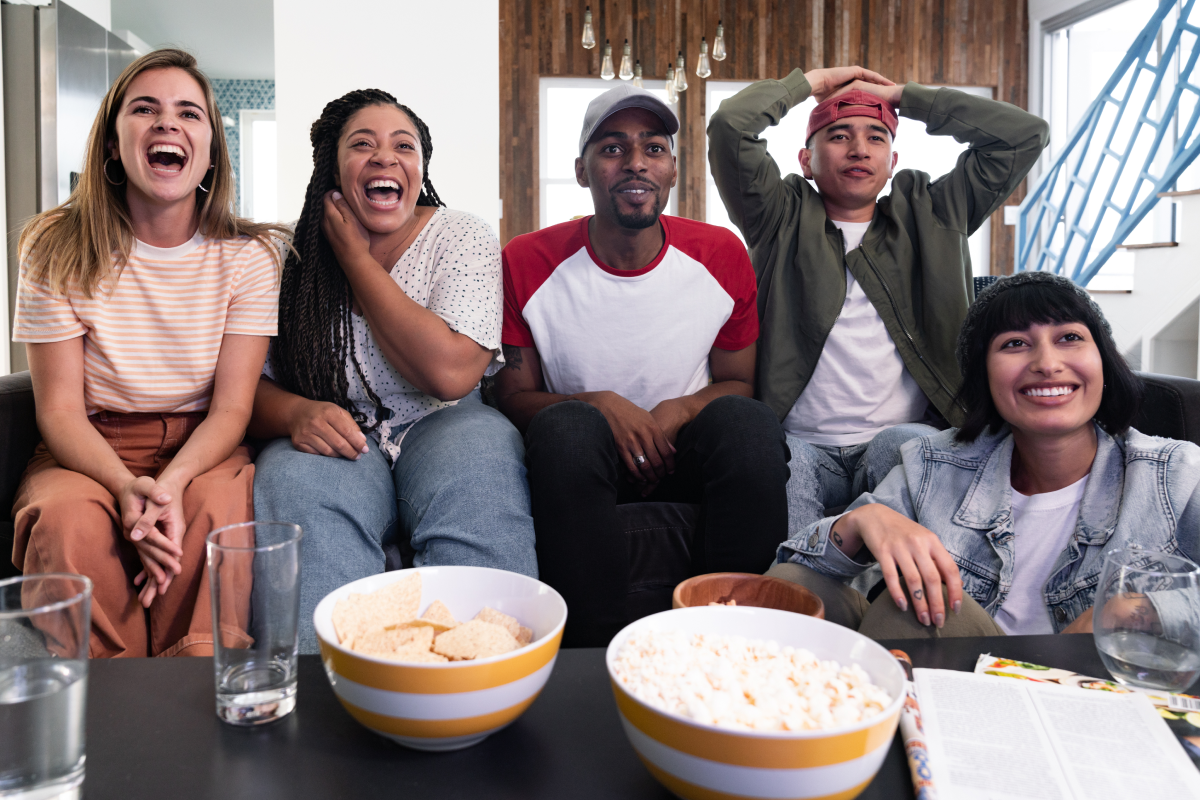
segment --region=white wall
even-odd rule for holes
[[[90,18],[108,30],[112,29],[112,21],[111,0],[65,0],[66,4]]]
[[[417,2],[413,0],[341,0],[332,7],[326,0],[274,0],[275,66],[279,169],[279,215],[284,221],[298,218],[312,167],[309,128],[326,103],[353,89],[378,88],[390,92],[428,123],[434,147],[429,176],[448,207],[474,213],[499,230],[499,0],[456,0],[452,2]]]

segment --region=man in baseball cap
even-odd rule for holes
[[[677,176],[672,137],[680,126],[669,107],[649,92],[623,84],[597,97],[585,114],[575,166],[578,184],[591,192],[595,214],[514,238],[504,249],[503,369],[496,375],[498,405],[524,435],[540,577],[563,595],[571,610],[563,641],[570,646],[603,646],[636,614],[670,608],[669,591],[661,594],[657,608],[638,599],[626,605],[630,589],[630,540],[618,520],[617,505],[646,500],[703,504],[706,525],[690,544],[691,562],[697,571],[762,571],[787,533],[787,455],[782,428],[768,406],[752,399],[758,332],[755,279],[747,252],[735,235],[724,228],[662,214]]]
[[[783,423],[792,455],[788,492],[789,526],[793,536],[824,516],[825,509],[843,506],[881,481],[898,461],[900,444],[961,421],[963,412],[956,398],[961,376],[953,353],[958,332],[974,293],[967,240],[1018,186],[1049,140],[1046,122],[1017,108],[950,89],[898,84],[860,66],[792,72],[785,79],[757,82],[723,103],[709,124],[709,156],[713,177],[730,216],[744,234],[759,281],[758,303],[762,326],[757,393]],[[895,172],[897,113],[924,123],[929,134],[953,136],[970,146],[950,173],[935,179],[914,169]],[[798,154],[802,175],[782,176],[760,134],[809,97],[819,100],[809,119],[806,146]],[[825,533],[789,543],[791,563],[776,565],[771,573],[798,580],[811,576],[799,564],[843,543]],[[857,628],[858,599],[826,595],[827,618],[837,619],[839,609],[848,609],[844,622]],[[845,559],[871,557],[869,553],[845,552]],[[889,179],[893,179],[889,196],[879,197]]]

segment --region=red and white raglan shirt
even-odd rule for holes
[[[648,411],[662,400],[693,394],[710,383],[709,352],[713,347],[736,352],[756,342],[759,330],[755,276],[746,250],[733,233],[721,227],[666,215],[660,217],[665,242],[658,256],[644,268],[634,271],[611,269],[596,256],[588,237],[589,216],[514,238],[503,250],[504,314],[502,341],[505,345],[537,348],[547,391],[562,394],[610,390]]]

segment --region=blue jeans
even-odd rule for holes
[[[300,609],[300,653],[319,651],[312,620],[315,607],[325,595],[344,584],[385,570],[384,538],[397,528],[411,535],[415,565],[478,565],[514,571],[534,577],[538,574],[522,437],[503,415],[482,403],[475,392],[455,405],[429,414],[412,425],[403,440],[401,454],[393,468],[369,436],[368,451],[355,461],[298,452],[286,437],[271,442],[256,460],[254,495],[256,519],[290,521],[302,526]]]

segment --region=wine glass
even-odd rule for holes
[[[1097,650],[1107,669],[1118,682],[1135,687],[1181,692],[1191,685],[1200,673],[1200,566],[1186,558],[1134,547],[1111,550],[1107,553],[1095,597],[1093,628]]]

